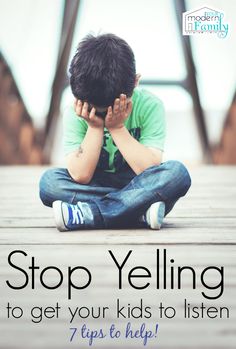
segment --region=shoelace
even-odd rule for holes
[[[84,224],[84,220],[83,216],[82,211],[81,203],[76,204],[78,205],[70,205],[71,210],[72,214],[72,217],[73,219],[71,224]]]

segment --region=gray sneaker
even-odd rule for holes
[[[152,204],[146,212],[144,216],[144,220],[151,229],[160,230],[164,218],[165,212],[165,203],[161,201],[160,202],[156,202]]]

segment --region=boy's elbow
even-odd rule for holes
[[[153,163],[153,167],[154,165],[158,166],[162,163],[162,159],[158,158],[160,159],[157,158],[155,159],[154,159]]]
[[[91,180],[91,178],[83,177],[84,176],[80,176],[75,178],[75,182],[79,183],[77,184],[81,184],[85,185],[88,184]]]
[[[160,150],[155,148],[149,147],[150,150],[152,154],[152,163],[153,167],[154,165],[158,166],[162,163],[163,157],[163,152]]]
[[[76,174],[68,170],[70,174],[70,175],[75,182],[79,184],[88,184],[91,180],[91,176],[89,176],[86,174]]]

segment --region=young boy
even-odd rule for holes
[[[164,216],[168,214],[178,199],[186,194],[191,184],[191,179],[184,165],[176,161],[162,162],[162,153],[164,148],[165,134],[165,122],[162,102],[155,96],[144,90],[136,89],[140,76],[136,74],[134,54],[128,44],[122,39],[112,34],[95,36],[89,35],[80,43],[70,66],[70,82],[75,101],[74,106],[67,109],[64,116],[64,145],[67,162],[67,169],[61,168],[51,169],[45,172],[40,181],[40,198],[45,205],[53,207],[56,225],[60,231],[84,229],[147,227],[153,229],[160,229]]]

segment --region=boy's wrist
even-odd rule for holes
[[[109,133],[111,134],[123,132],[124,128],[126,131],[126,128],[124,124],[122,125],[117,127],[109,128],[108,129]]]
[[[94,132],[100,133],[104,133],[104,126],[98,126],[100,127],[96,126],[93,126],[88,124],[88,129],[92,130]]]
[[[104,128],[98,127],[91,127],[89,124],[87,131],[87,135],[88,133],[89,137],[96,139],[100,139],[102,145],[103,141],[104,133]]]

